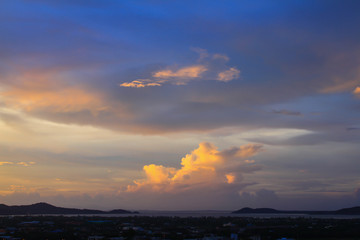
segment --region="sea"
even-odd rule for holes
[[[144,216],[153,217],[175,217],[186,218],[190,217],[194,218],[211,217],[219,218],[220,217],[233,217],[256,218],[262,218],[266,219],[271,218],[303,218],[334,219],[360,219],[360,215],[319,215],[297,214],[235,214],[230,211],[218,211],[214,210],[204,211],[158,211],[144,210],[140,210],[138,214],[80,214],[72,215],[52,214],[30,215],[33,216],[67,216],[71,217],[78,216],[87,216],[110,217],[125,217],[136,216],[140,217]],[[1,216],[4,217],[10,217],[8,216]]]
[[[249,218],[247,217],[254,218],[312,218],[335,219],[360,219],[360,215],[319,215],[297,214],[235,214],[230,211],[213,211],[215,210],[207,211],[150,211],[144,210],[139,212],[139,214],[124,214],[130,216],[141,216],[164,217],[220,217],[242,217]],[[116,215],[119,216],[125,216],[123,215]]]

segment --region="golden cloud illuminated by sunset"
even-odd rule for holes
[[[165,81],[153,81],[149,79],[139,79],[129,82],[125,82],[119,85],[119,86],[124,87],[140,88],[147,87],[161,86],[161,84]]]
[[[334,93],[338,92],[349,91],[349,89],[354,89],[355,86],[359,84],[359,80],[357,79],[353,80],[349,80],[345,81],[341,79],[335,79],[333,84],[330,85],[325,87],[326,88],[320,89],[321,94],[322,93]]]
[[[225,71],[219,73],[218,76],[217,80],[221,81],[226,82],[233,80],[237,78],[239,78],[240,72],[239,70],[233,67]]]
[[[0,162],[0,166],[5,165],[9,165],[14,164],[12,162],[8,162],[4,161],[6,162]]]
[[[356,87],[353,92],[353,94],[354,94],[360,97],[360,87]]]
[[[181,191],[193,188],[208,186],[225,183],[231,184],[236,182],[238,180],[234,172],[228,172],[229,170],[233,171],[238,170],[237,174],[241,174],[241,165],[250,164],[243,159],[245,158],[253,156],[262,150],[262,146],[258,144],[249,144],[239,147],[235,147],[221,151],[218,150],[216,146],[210,143],[204,142],[199,144],[199,147],[181,159],[181,168],[177,169],[153,164],[145,165],[143,169],[145,173],[146,177],[145,179],[135,180],[133,185],[127,186],[127,191],[132,192],[143,189],[152,191],[171,192]]]
[[[19,162],[16,164],[26,167],[36,164],[36,162]]]
[[[73,88],[68,88],[60,90],[54,92],[50,90],[41,91],[37,90],[14,89],[3,93],[6,103],[21,109],[28,111],[33,111],[37,109],[43,109],[45,108],[55,112],[75,112],[83,110],[90,110],[95,112],[102,109],[101,105],[101,101],[95,96],[90,93],[85,91],[81,89]]]
[[[51,112],[77,112],[87,110],[95,114],[99,111],[106,109],[106,106],[100,94],[85,89],[81,86],[70,86],[61,81],[56,80],[58,76],[56,73],[48,72],[43,73],[35,71],[20,74],[16,77],[14,82],[5,87],[0,93],[0,96],[6,105],[30,112],[45,109]]]
[[[221,54],[214,54],[210,55],[206,49],[195,48],[196,49],[191,49],[199,54],[199,58],[195,64],[181,68],[171,67],[154,72],[149,78],[143,79],[138,79],[128,82],[124,82],[118,85],[121,87],[134,88],[141,88],[148,87],[161,86],[166,83],[176,85],[187,85],[189,81],[202,80],[214,80],[218,81],[227,82],[239,78],[240,74],[240,70],[235,67],[228,67],[225,63],[230,60],[228,56]]]
[[[176,71],[169,70],[165,70],[159,71],[153,74],[153,77],[158,78],[167,78],[171,77],[182,78],[195,78],[200,77],[200,75],[204,72],[208,70],[205,66],[201,65],[194,65],[196,66],[191,66],[182,68]]]
[[[231,184],[235,182],[236,178],[236,176],[234,174],[230,173],[225,175],[227,182],[227,183]]]

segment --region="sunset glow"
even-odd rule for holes
[[[360,35],[357,25],[360,20],[358,1],[317,0],[291,1],[223,1],[219,0],[171,1],[81,1],[3,0],[0,4],[0,203],[13,205],[45,202],[66,207],[113,209],[200,210],[204,209],[233,210],[243,207],[269,207],[285,209],[335,209],[360,205]]]

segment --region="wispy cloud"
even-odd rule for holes
[[[281,110],[273,110],[272,113],[277,114],[285,115],[294,116],[302,116],[301,112],[296,111],[292,111],[283,109]]]
[[[233,67],[231,67],[231,68],[225,71],[219,73],[218,76],[217,80],[224,82],[226,82],[239,78],[240,74],[240,71],[237,69]]]
[[[119,86],[124,87],[138,88],[149,87],[161,86],[161,84],[165,81],[156,81],[149,79],[138,79],[131,82],[126,82],[119,85]]]
[[[7,161],[3,162],[0,162],[0,166],[7,165],[11,165],[14,163],[10,162],[5,162]]]
[[[332,93],[348,91],[351,89],[352,89],[358,85],[359,85],[360,82],[357,76],[357,79],[345,80],[336,78],[333,82],[334,83],[327,84],[329,85],[322,89],[321,88],[320,92],[325,93]],[[360,73],[359,74],[360,76]]]
[[[205,66],[201,65],[194,65],[196,66],[192,66],[184,67],[174,71],[172,70],[162,70],[157,72],[153,74],[153,77],[158,78],[197,78],[201,76],[201,74],[208,70]]]
[[[36,162],[18,162],[17,165],[20,165],[26,167],[36,164]]]
[[[118,85],[124,87],[131,87],[136,88],[145,87],[160,86],[166,83],[177,85],[186,85],[188,82],[198,80],[214,80],[223,82],[227,82],[231,81],[240,77],[240,71],[235,67],[230,67],[225,64],[230,60],[228,56],[221,54],[209,54],[207,50],[199,48],[192,48],[192,50],[199,54],[199,57],[195,64],[190,65],[182,67],[174,66],[170,66],[164,69],[153,72],[151,76],[147,79],[139,79],[129,82],[125,82]]]
[[[214,54],[213,57],[213,59],[221,59],[227,62],[228,61],[231,59],[227,56],[222,54]]]
[[[36,164],[36,162],[23,162],[25,161],[19,162],[14,162],[16,163],[12,162],[8,162],[4,161],[5,162],[0,162],[0,166],[7,165],[14,165],[14,164],[26,167]]]
[[[105,104],[100,94],[94,91],[88,90],[83,86],[79,86],[67,84],[59,75],[61,74],[54,71],[49,71],[34,70],[22,72],[12,77],[14,81],[8,81],[6,86],[0,92],[0,96],[5,104],[9,106],[29,112],[43,110],[54,112],[72,112],[89,111],[95,114],[99,111],[106,109]]]
[[[359,86],[357,87],[353,90],[353,94],[359,97],[360,97],[360,87]]]

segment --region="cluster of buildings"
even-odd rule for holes
[[[193,240],[283,240],[306,239],[319,239],[331,236],[347,239],[360,237],[360,219],[346,219],[338,220],[334,219],[288,218],[272,218],[266,219],[262,218],[226,217],[188,217],[184,218],[176,217],[146,217],[142,216],[122,217],[78,216],[23,216],[21,217],[0,217],[0,240],[35,240],[43,239],[70,240],[74,239],[79,240],[162,240],[170,239]]]

